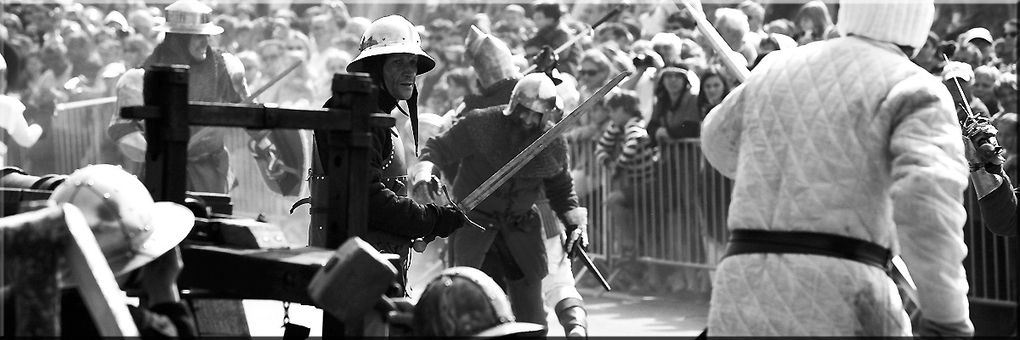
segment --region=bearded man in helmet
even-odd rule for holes
[[[374,129],[370,158],[369,217],[367,234],[363,236],[364,240],[380,251],[401,256],[401,276],[405,282],[411,243],[414,239],[429,237],[445,237],[464,224],[466,218],[456,208],[434,204],[430,202],[417,202],[405,196],[406,162],[403,146],[410,139],[417,148],[418,126],[416,77],[433,69],[436,62],[422,50],[420,37],[414,25],[401,16],[393,15],[375,20],[365,31],[361,42],[360,53],[347,67],[348,73],[360,72],[369,74],[380,90],[378,94],[378,108],[396,115],[404,115],[410,122],[412,135],[408,136],[396,128]],[[313,164],[313,177],[323,176],[317,159]],[[333,97],[327,102],[326,107],[332,107]]]
[[[542,281],[542,288],[545,304],[553,310],[568,336],[587,336],[587,314],[583,303],[583,299],[577,290],[571,266],[571,258],[564,253],[562,243],[566,240],[563,224],[558,223],[548,201],[544,196],[536,202],[543,226],[549,271]],[[512,59],[511,51],[505,43],[496,37],[485,33],[473,26],[466,39],[467,52],[466,57],[471,63],[478,78],[480,94],[465,96],[463,113],[475,110],[502,105],[509,102],[514,88],[522,77]],[[443,169],[447,182],[451,182],[456,169]]]
[[[154,29],[165,32],[165,38],[144,62],[143,67],[178,64],[189,66],[188,101],[227,103],[240,103],[249,97],[243,64],[232,54],[215,51],[209,44],[209,37],[223,33],[223,28],[211,22],[211,8],[197,0],[180,0],[166,7],[166,22]],[[216,127],[192,127],[188,146],[187,191],[227,193],[235,186],[224,138],[228,128]],[[267,183],[276,192],[292,196],[300,188],[300,176],[296,170],[303,163],[299,137],[296,131],[253,131],[248,131],[252,139],[249,146]],[[107,131],[112,140],[116,141],[120,150],[130,159],[136,162],[144,162],[147,145],[141,121],[120,118],[118,110]],[[133,69],[126,72],[117,82],[118,107],[142,105],[143,69]],[[276,143],[287,146],[284,150],[276,150]]]
[[[549,273],[542,225],[535,204],[544,193],[557,215],[568,228],[568,249],[586,244],[587,213],[579,204],[568,169],[566,143],[558,138],[467,215],[486,229],[466,228],[456,233],[450,241],[453,265],[479,268],[494,278],[508,292],[517,320],[545,325],[546,317],[543,305],[541,280]],[[426,142],[418,163],[410,172],[413,191],[418,198],[439,197],[434,189],[444,169],[457,169],[452,185],[454,199],[462,199],[552,126],[549,117],[561,113],[562,104],[552,80],[546,74],[531,74],[522,78],[514,88],[509,104],[469,111],[445,133]]]
[[[900,253],[916,285],[922,318],[918,328],[921,336],[970,336],[975,332],[968,313],[968,282],[962,262],[967,252],[962,229],[967,216],[962,204],[968,179],[960,128],[949,91],[932,75],[909,60],[924,46],[935,15],[933,0],[875,1],[840,1],[838,27],[843,37],[770,53],[703,121],[702,148],[711,165],[735,181],[727,223],[731,234],[726,255],[719,263],[714,276],[708,323],[708,336],[911,336],[911,324],[889,272],[893,256]]]

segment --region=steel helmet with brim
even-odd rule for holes
[[[506,295],[493,279],[480,270],[469,267],[453,267],[445,270],[428,284],[421,296],[415,309],[414,320],[415,330],[419,336],[496,337],[511,335],[534,336],[543,336],[546,328],[537,324],[516,321],[509,301]]]
[[[81,210],[94,234],[114,274],[121,275],[145,265],[178,245],[190,232],[194,224],[194,215],[188,208],[172,202],[154,202],[148,190],[135,176],[128,173],[119,166],[102,164],[88,166],[74,172],[52,192],[50,200],[59,203],[69,203]],[[69,277],[69,268],[63,268],[64,277]],[[63,282],[66,287],[74,282]]]
[[[418,56],[417,74],[421,75],[433,69],[436,63],[422,48],[420,35],[414,25],[402,16],[396,15],[390,15],[372,22],[364,32],[357,57],[347,65],[347,71],[351,73],[358,72],[371,73],[366,62],[370,58],[395,54],[412,54]]]
[[[213,23],[211,17],[212,9],[208,6],[196,0],[180,0],[170,5],[165,8],[166,18],[164,23],[154,28],[155,30],[170,33],[202,35],[220,35],[225,29]]]

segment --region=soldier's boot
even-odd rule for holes
[[[581,300],[576,298],[566,298],[557,303],[554,310],[560,323],[562,326],[567,337],[576,337],[587,338],[587,331],[588,327],[587,320],[587,313]]]

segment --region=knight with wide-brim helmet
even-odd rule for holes
[[[464,225],[465,216],[454,206],[418,202],[405,196],[406,160],[407,155],[404,151],[406,133],[399,126],[395,128],[371,127],[369,166],[366,170],[369,174],[370,184],[366,198],[368,202],[368,229],[361,237],[382,253],[399,255],[399,289],[389,292],[398,296],[405,294],[406,273],[409,266],[411,244],[417,239],[445,238]],[[373,21],[364,32],[359,53],[346,68],[349,73],[367,73],[378,89],[376,108],[387,114],[398,110],[409,118],[415,146],[418,140],[417,89],[415,83],[418,76],[435,68],[435,61],[423,51],[418,31],[412,23],[396,14]],[[323,188],[322,181],[328,176],[316,160],[311,168],[312,178],[310,188],[313,197]],[[334,208],[310,201],[312,211]],[[326,107],[335,107],[339,98],[334,96],[327,101]],[[316,215],[312,215],[312,227],[317,227],[322,223]],[[405,100],[406,108],[397,104]],[[320,240],[312,240],[313,245]]]
[[[171,4],[165,8],[165,22],[153,29],[167,33],[203,35],[209,36],[222,34],[224,29],[212,22],[212,8],[196,0],[181,0]]]
[[[424,74],[433,69],[436,64],[435,60],[422,50],[421,37],[416,27],[404,17],[397,15],[391,15],[376,20],[370,24],[364,33],[360,44],[359,53],[348,65],[346,69],[351,73],[360,72],[369,74],[382,88],[379,98],[380,108],[387,112],[395,107],[399,108],[395,103],[400,100],[406,100],[409,112],[405,112],[410,118],[415,145],[417,146],[418,133],[417,120],[417,104],[418,90],[414,82],[417,76]],[[411,55],[415,57],[416,68],[415,79],[411,79],[410,84],[394,84],[386,79],[383,68],[387,56],[398,55],[402,54]],[[410,89],[402,88],[410,85]]]

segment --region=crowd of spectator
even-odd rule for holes
[[[437,67],[420,79],[420,112],[444,116],[457,113],[465,95],[481,91],[465,54],[464,39],[472,26],[505,40],[523,71],[543,46],[557,47],[578,35],[585,35],[559,55],[558,69],[564,81],[559,87],[569,112],[621,70],[635,74],[621,85],[626,91],[613,95],[586,114],[581,124],[567,134],[571,143],[595,145],[602,138],[606,148],[619,144],[629,154],[649,157],[613,162],[610,158],[574,160],[575,181],[584,182],[595,166],[621,167],[617,174],[645,173],[656,162],[668,162],[678,154],[647,151],[697,139],[702,118],[739,83],[734,73],[723,66],[722,57],[698,30],[693,15],[668,0],[614,3],[580,1],[564,4],[540,0],[534,3],[424,3],[407,18],[418,25],[426,52],[436,59]],[[45,129],[57,103],[112,96],[117,78],[128,69],[139,67],[162,37],[152,28],[164,21],[161,5],[125,0],[110,4],[83,4],[75,2],[5,5],[0,17],[0,48],[7,65],[7,94],[24,102],[27,122],[40,124]],[[211,42],[216,49],[235,54],[244,65],[250,91],[258,90],[296,63],[301,64],[258,97],[257,101],[295,108],[317,108],[329,97],[331,75],[342,72],[359,49],[362,33],[374,17],[359,16],[338,0],[326,0],[320,4],[295,5],[236,3],[214,5],[214,22],[225,30]],[[949,57],[970,66],[965,86],[975,111],[992,119],[1007,151],[1007,170],[1016,182],[1016,34],[1015,5],[999,5],[1002,9],[975,11],[979,13],[1012,13],[1013,17],[969,15],[970,6],[939,4],[939,16],[927,44],[914,61],[941,78],[947,61],[941,56],[949,44],[955,47]],[[795,5],[749,0],[730,4],[705,4],[707,16],[733,53],[726,52],[751,69],[771,52],[840,37],[833,23],[838,6],[817,0]],[[666,289],[707,291],[705,275]],[[649,186],[611,185],[624,199],[612,203],[627,207],[633,205],[625,191]],[[589,26],[616,7],[622,11],[591,32]],[[632,254],[636,243],[617,245],[619,253]],[[618,221],[617,228],[637,228],[632,219]],[[682,190],[694,193],[704,188],[651,188],[645,190]],[[700,205],[682,203],[683,213],[693,213]],[[676,171],[707,171],[704,166]],[[648,280],[635,280],[636,284],[658,285]],[[596,187],[580,184],[581,191]]]

